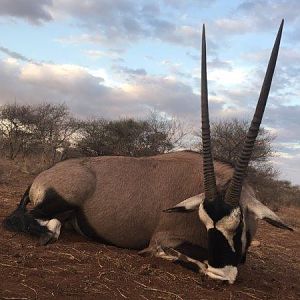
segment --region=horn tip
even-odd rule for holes
[[[284,23],[284,17],[281,21],[280,28],[282,30]]]

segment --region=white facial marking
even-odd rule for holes
[[[235,252],[233,238],[235,234],[235,231],[238,226],[240,222],[240,220],[241,212],[239,207],[233,209],[229,216],[224,217],[216,223],[216,227],[224,236],[227,240],[233,252]]]
[[[177,207],[183,207],[187,210],[190,210],[197,209],[202,202],[203,204],[203,200],[204,202],[205,197],[204,193],[200,193],[202,194],[199,194],[184,200],[176,205],[174,206]]]
[[[199,206],[199,210],[198,212],[200,220],[201,220],[206,227],[207,231],[208,230],[212,228],[214,228],[214,223],[212,219],[210,217],[206,212],[204,208],[203,207],[203,203]]]
[[[244,212],[243,225],[243,229],[241,238],[242,244],[242,254],[245,254],[246,250],[247,239],[246,232],[247,231],[246,222],[245,214]]]
[[[226,266],[222,268],[214,268],[209,265],[208,266],[206,271],[206,275],[213,279],[224,280],[228,281],[231,285],[232,284],[235,282],[238,272],[237,267],[231,266]]]

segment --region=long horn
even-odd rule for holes
[[[283,28],[284,21],[283,19],[279,28],[272,52],[270,58],[269,62],[260,94],[255,113],[252,120],[249,130],[246,137],[242,151],[240,155],[235,169],[234,174],[228,189],[225,196],[225,202],[234,206],[237,206],[239,203],[243,180],[245,176],[247,169],[251,156],[256,138],[258,134],[269,93],[276,63],[279,49],[282,32]]]
[[[206,48],[205,26],[203,24],[202,39],[202,49],[201,72],[201,101],[202,123],[202,133],[203,155],[203,162],[204,184],[205,196],[207,200],[211,201],[215,199],[217,195],[216,181],[215,176],[212,155],[211,150],[210,129],[209,120],[208,103],[207,80]]]

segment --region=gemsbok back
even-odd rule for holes
[[[68,222],[82,235],[120,247],[139,249],[142,253],[149,254],[185,265],[190,266],[214,279],[224,280],[233,283],[236,279],[238,271],[237,266],[245,261],[247,251],[256,230],[257,220],[262,219],[277,227],[292,230],[289,226],[285,225],[276,214],[256,199],[253,188],[244,179],[265,108],[278,55],[283,26],[282,20],[271,55],[254,116],[237,163],[235,168],[218,161],[213,161],[211,150],[207,84],[205,26],[202,35],[201,93],[203,154],[189,151],[185,151],[142,158],[118,157],[98,157],[74,159],[61,162],[38,175],[26,191],[17,208],[4,222],[6,228],[15,231],[26,232],[39,237],[42,245],[57,240],[63,223]],[[27,202],[32,202],[33,207],[30,211],[26,209]]]

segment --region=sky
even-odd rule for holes
[[[281,19],[286,19],[277,65],[265,114],[262,125],[277,136],[273,144],[278,153],[272,160],[281,173],[280,178],[289,180],[294,184],[300,184],[300,1],[296,0],[230,0],[87,0],[0,0],[0,105],[8,103],[31,104],[46,102],[67,104],[74,115],[81,118],[102,117],[106,118],[143,117],[153,109],[167,116],[176,117],[186,124],[190,124],[197,130],[200,126],[200,44],[202,23],[206,25],[210,119],[214,121],[235,118],[250,120],[254,111],[269,57]]]

